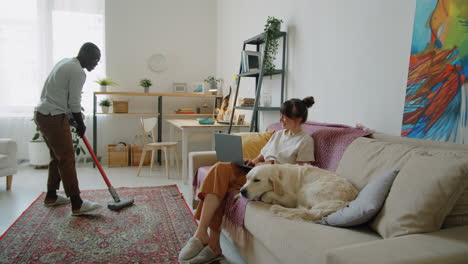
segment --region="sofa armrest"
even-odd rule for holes
[[[15,140],[6,138],[0,138],[0,154],[7,155],[8,157],[8,168],[10,168],[15,172],[12,174],[16,173],[17,163],[17,145]],[[4,176],[5,175],[0,175],[0,176]]]
[[[217,161],[216,156],[216,152],[214,151],[201,151],[199,152],[191,152],[190,151],[188,160],[189,158],[188,167],[189,165],[188,173],[189,184],[192,184],[194,176],[198,168],[215,164]]]
[[[428,263],[461,264],[466,262],[468,258],[468,226],[463,226],[454,228],[444,229],[435,232],[420,234],[409,235],[393,238],[357,244],[333,249],[327,252],[327,264],[373,264],[377,263],[382,264],[388,263],[397,264],[417,264]]]

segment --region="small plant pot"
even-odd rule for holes
[[[109,113],[109,107],[103,106],[101,106],[102,112],[103,113]]]
[[[149,87],[144,87],[144,93],[149,93]]]
[[[100,88],[100,92],[107,92],[107,86],[105,85],[101,85]]]

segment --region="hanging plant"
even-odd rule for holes
[[[269,16],[265,25],[264,32],[264,40],[266,44],[266,54],[264,60],[265,65],[265,69],[267,72],[271,72],[275,70],[275,66],[274,63],[275,57],[278,53],[278,38],[281,34],[280,30],[281,24],[283,21],[274,17]]]

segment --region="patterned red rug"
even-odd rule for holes
[[[52,207],[44,207],[43,202],[45,193],[41,194],[37,199],[0,238],[0,263],[178,263],[177,257],[181,248],[194,232],[196,228],[196,223],[191,212],[176,185],[167,186],[132,188],[118,188],[117,192],[121,198],[135,198],[135,205],[116,212],[104,207],[92,215],[76,217],[71,216],[71,204]],[[105,205],[113,199],[107,190],[82,191],[82,198],[98,202]]]

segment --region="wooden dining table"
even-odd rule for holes
[[[221,132],[223,133],[227,132],[229,128],[229,124],[216,122],[210,125],[208,124],[199,124],[198,120],[190,119],[166,119],[165,121],[170,124],[169,129],[169,141],[176,141],[175,135],[176,129],[180,130],[181,134],[182,148],[182,178],[184,183],[188,185],[188,145],[191,135],[198,133],[203,134],[209,133],[211,141],[211,147],[214,151],[214,138],[213,134],[217,132]],[[249,131],[249,124],[243,125],[232,125],[232,132],[245,132]]]

